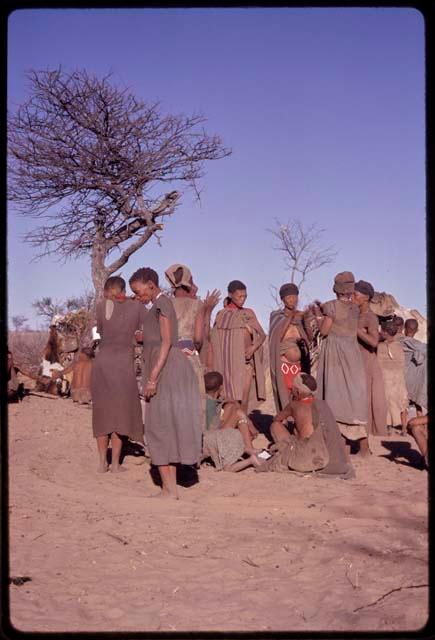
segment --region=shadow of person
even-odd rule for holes
[[[250,418],[260,433],[264,434],[271,441],[270,431],[270,427],[273,420],[273,416],[269,414],[263,414],[260,410],[256,409],[249,414]]]
[[[120,435],[122,442],[120,457],[120,464],[122,464],[126,456],[141,457],[145,457],[145,451],[144,446],[137,442],[132,441],[126,436]],[[111,446],[109,441],[109,447],[107,451],[106,458],[108,464],[110,465],[112,460],[112,451]]]
[[[145,457],[145,449],[143,444],[129,440],[126,436],[121,436],[122,441],[122,445],[120,459],[120,463],[122,464],[126,456],[131,456],[136,458],[141,457]]]
[[[379,456],[385,458],[390,461],[395,463],[420,469],[425,469],[424,459],[419,452],[412,448],[410,443],[405,441],[381,441],[382,446],[390,452]]]
[[[176,473],[177,475],[177,484],[186,488],[190,487],[198,483],[199,483],[199,479],[198,472],[195,466],[178,464]],[[151,464],[149,470],[149,474],[155,486],[162,487],[162,483],[159,471],[157,466]]]

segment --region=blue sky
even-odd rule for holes
[[[239,278],[248,286],[248,301],[265,327],[273,304],[269,285],[279,286],[288,279],[281,255],[273,249],[273,237],[267,232],[276,218],[283,222],[295,218],[324,227],[324,244],[334,244],[338,253],[334,262],[311,275],[301,293],[301,305],[315,298],[331,299],[334,273],[351,269],[357,278],[371,281],[376,290],[393,293],[402,305],[426,313],[424,20],[415,9],[218,9],[21,10],[10,15],[8,34],[8,108],[12,110],[29,95],[24,71],[62,66],[68,71],[81,68],[100,76],[112,71],[114,80],[145,101],[160,100],[163,112],[205,114],[207,132],[218,134],[233,152],[230,157],[205,165],[201,206],[187,192],[175,216],[166,222],[161,248],[153,239],[121,270],[126,279],[139,266],[153,266],[163,278],[164,268],[177,261],[189,265],[202,294],[215,286],[223,291],[230,280]],[[8,215],[8,256],[9,316],[22,314],[38,325],[30,303],[44,295],[59,299],[80,293],[91,282],[89,262],[84,259],[59,265],[53,258],[32,262],[35,250],[22,242],[22,235],[36,224],[31,219],[17,216],[11,204]]]

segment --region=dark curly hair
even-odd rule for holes
[[[139,282],[146,283],[150,281],[154,283],[157,286],[159,286],[159,280],[158,275],[156,271],[149,267],[144,267],[139,269],[133,273],[129,280],[130,286],[134,282]]]

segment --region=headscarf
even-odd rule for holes
[[[281,300],[285,297],[289,295],[299,295],[299,290],[297,286],[293,283],[286,283],[281,286],[279,290],[279,295],[281,299]]]
[[[355,283],[355,291],[359,291],[358,292],[368,296],[370,301],[373,297],[375,292],[373,286],[368,282],[361,280]]]
[[[180,264],[174,264],[169,267],[165,272],[165,276],[173,288],[178,288],[183,286],[190,289],[192,278],[191,272],[187,266]],[[182,270],[182,276],[180,280],[176,283],[175,276],[175,272],[181,268]]]
[[[353,293],[355,286],[355,281],[353,273],[345,271],[339,273],[335,276],[334,281],[333,292],[340,294],[346,294]]]

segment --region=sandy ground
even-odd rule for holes
[[[10,511],[10,576],[30,576],[32,581],[10,588],[11,622],[22,631],[152,631],[409,630],[424,627],[428,614],[427,505],[427,473],[419,467],[419,455],[411,438],[397,435],[372,441],[373,454],[369,461],[355,461],[356,479],[348,481],[284,474],[255,474],[252,468],[235,475],[204,467],[199,472],[199,483],[181,489],[182,499],[178,502],[146,497],[156,492],[146,459],[127,454],[123,462],[127,473],[98,475],[94,440],[91,433],[91,411],[68,400],[28,396],[18,405],[10,405],[9,437]]]

